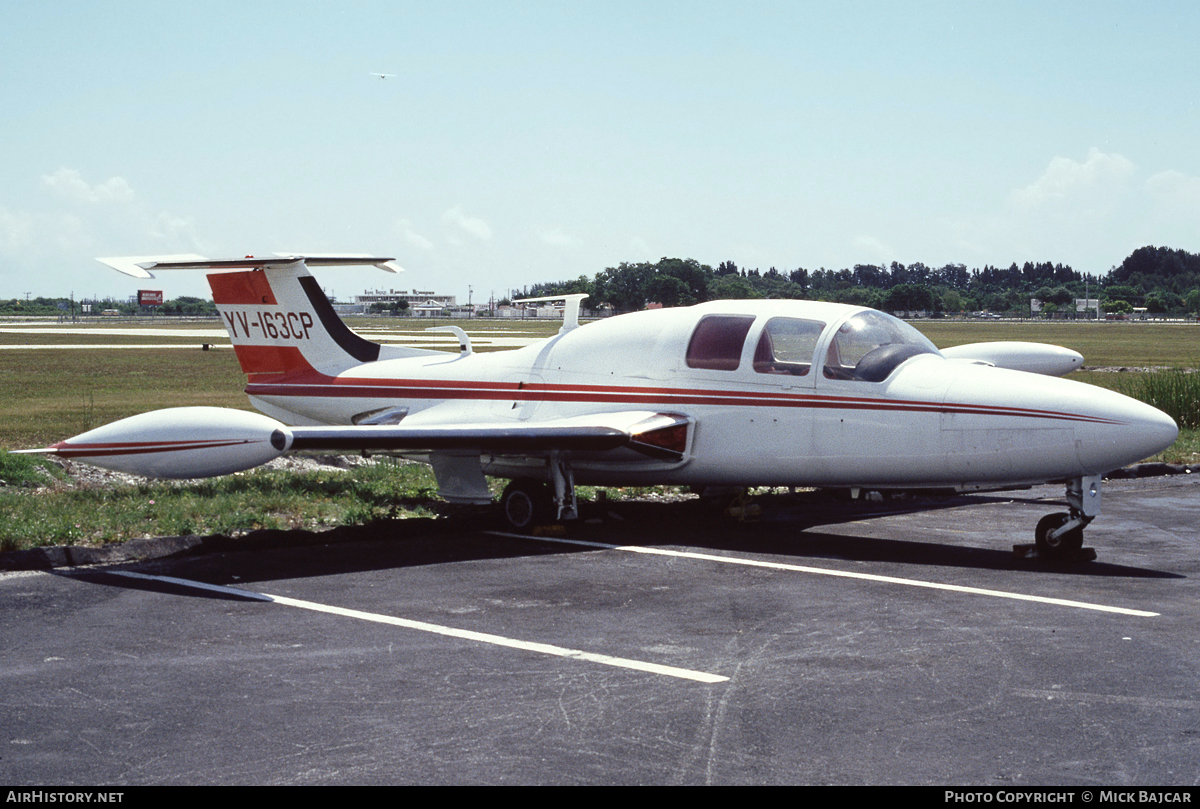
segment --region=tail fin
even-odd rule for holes
[[[339,318],[313,276],[308,273],[301,262],[281,267],[267,267],[261,270],[208,275],[214,299],[221,314],[243,371],[253,382],[257,378],[314,369],[329,374],[335,374],[355,365],[379,359],[380,346],[353,333]]]
[[[372,265],[394,272],[400,269],[392,259],[363,256],[290,255],[281,257],[210,260],[197,256],[185,256],[100,259],[104,264],[137,277],[152,277],[150,270],[177,269],[204,269],[231,270],[207,275],[217,305],[242,368],[252,382],[280,375],[315,370],[331,376],[354,366],[379,359],[382,347],[357,335],[346,326],[337,315],[315,279],[308,271],[308,266]]]

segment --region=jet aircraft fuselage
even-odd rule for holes
[[[1083,357],[1064,348],[1027,343],[979,343],[943,353],[909,324],[873,309],[814,301],[716,301],[689,307],[644,311],[578,325],[580,295],[567,296],[560,333],[517,350],[476,354],[461,327],[442,327],[459,335],[460,354],[377,344],[353,333],[338,317],[307,268],[365,263],[396,271],[393,260],[360,256],[288,256],[211,261],[198,256],[104,260],[108,265],[142,278],[152,269],[208,269],[215,300],[248,381],[246,393],[264,416],[210,407],[155,411],[102,427],[43,450],[127,472],[169,477],[209,476],[251,468],[285,452],[309,449],[394,452],[430,462],[443,496],[455,502],[486,503],[492,498],[484,476],[513,478],[501,501],[508,521],[521,528],[544,518],[576,516],[574,484],[845,487],[865,489],[1000,488],[1064,480],[1070,511],[1043,518],[1034,534],[1044,553],[1078,549],[1084,528],[1099,512],[1101,475],[1164,450],[1179,432],[1171,418],[1149,405],[1101,388],[1051,376],[1077,368]]]

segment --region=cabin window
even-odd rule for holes
[[[754,371],[762,373],[789,374],[799,376],[808,375],[817,343],[826,325],[822,322],[786,317],[776,317],[768,321],[757,344],[753,363]]]
[[[688,345],[686,360],[688,367],[692,368],[716,370],[737,370],[745,339],[754,320],[754,316],[718,315],[710,315],[701,319],[697,325]]]
[[[875,382],[882,382],[905,360],[919,354],[940,354],[936,347],[916,329],[898,319],[876,311],[863,311],[851,317],[839,327],[828,349],[823,370],[825,378]]]

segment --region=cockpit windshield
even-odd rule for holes
[[[867,310],[852,316],[839,327],[826,354],[824,373],[825,378],[874,382],[883,381],[906,359],[919,354],[939,354],[938,349],[916,329],[901,320],[877,311]]]

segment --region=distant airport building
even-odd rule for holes
[[[354,308],[361,312],[367,311],[371,306],[379,304],[390,306],[402,301],[407,303],[409,312],[417,316],[441,316],[453,313],[457,315],[460,311],[454,295],[441,295],[429,290],[389,290],[376,289],[365,290],[363,294],[354,296]]]
[[[518,304],[508,305],[496,305],[493,316],[504,319],[563,319],[565,307],[561,304],[556,303]],[[608,304],[604,304],[592,310],[581,306],[580,317],[590,319],[608,317],[613,315],[613,307]]]
[[[1073,307],[1069,304],[1058,309],[1055,313],[1061,317],[1067,317],[1073,312],[1076,318],[1081,316],[1086,319],[1100,319],[1100,299],[1087,299],[1074,299]],[[1042,313],[1045,303],[1037,298],[1030,298],[1030,311],[1036,315]]]

